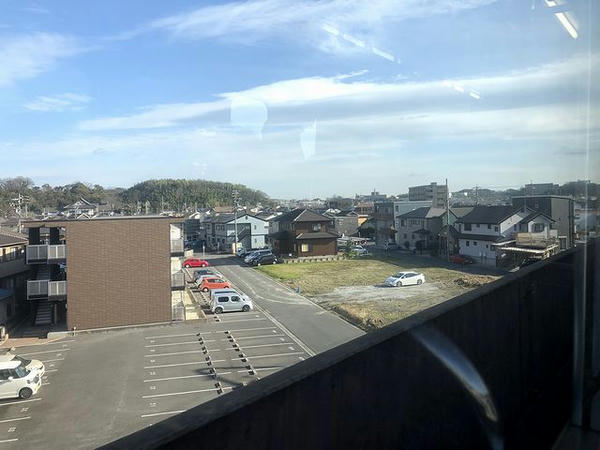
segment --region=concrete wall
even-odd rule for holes
[[[163,219],[117,219],[119,220],[74,221],[67,224],[67,247],[68,285],[67,294],[67,327],[81,329],[171,321],[171,293],[170,222]]]
[[[337,448],[370,449],[398,448],[407,449],[550,449],[570,417],[573,359],[574,270],[573,263],[575,250],[555,256],[543,263],[527,267],[500,280],[455,298],[290,367],[113,443],[109,448],[152,448],[156,447],[214,449],[324,449]],[[592,258],[587,258],[588,274],[600,273]],[[589,307],[598,292],[590,289],[584,299]],[[592,314],[584,330],[593,330]]]

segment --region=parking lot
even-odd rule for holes
[[[20,448],[60,447],[75,448],[94,448],[250,383],[310,356],[300,341],[260,311],[249,311],[210,316],[207,323],[179,324],[130,329],[105,333],[82,334],[42,345],[17,348],[15,354],[44,361],[47,370],[41,390],[29,400],[0,400],[0,446]]]

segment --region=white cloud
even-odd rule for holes
[[[34,100],[25,104],[25,108],[32,111],[49,112],[80,111],[93,99],[86,95],[71,93],[64,93],[51,96],[39,96]]]
[[[33,34],[0,38],[0,86],[9,85],[20,79],[25,79],[34,77],[41,73],[52,69],[59,60],[73,55],[83,50],[73,38],[54,33],[37,33]]]

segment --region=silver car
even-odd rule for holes
[[[385,285],[392,287],[398,287],[410,285],[420,285],[425,282],[425,278],[424,274],[415,272],[399,272],[385,279]]]
[[[253,309],[253,304],[251,299],[236,292],[229,292],[227,293],[222,293],[213,297],[211,304],[211,311],[216,314],[232,311],[240,311],[247,312]]]

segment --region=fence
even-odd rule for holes
[[[172,320],[175,321],[185,321],[185,306],[182,304],[178,304],[176,305],[172,305]]]

